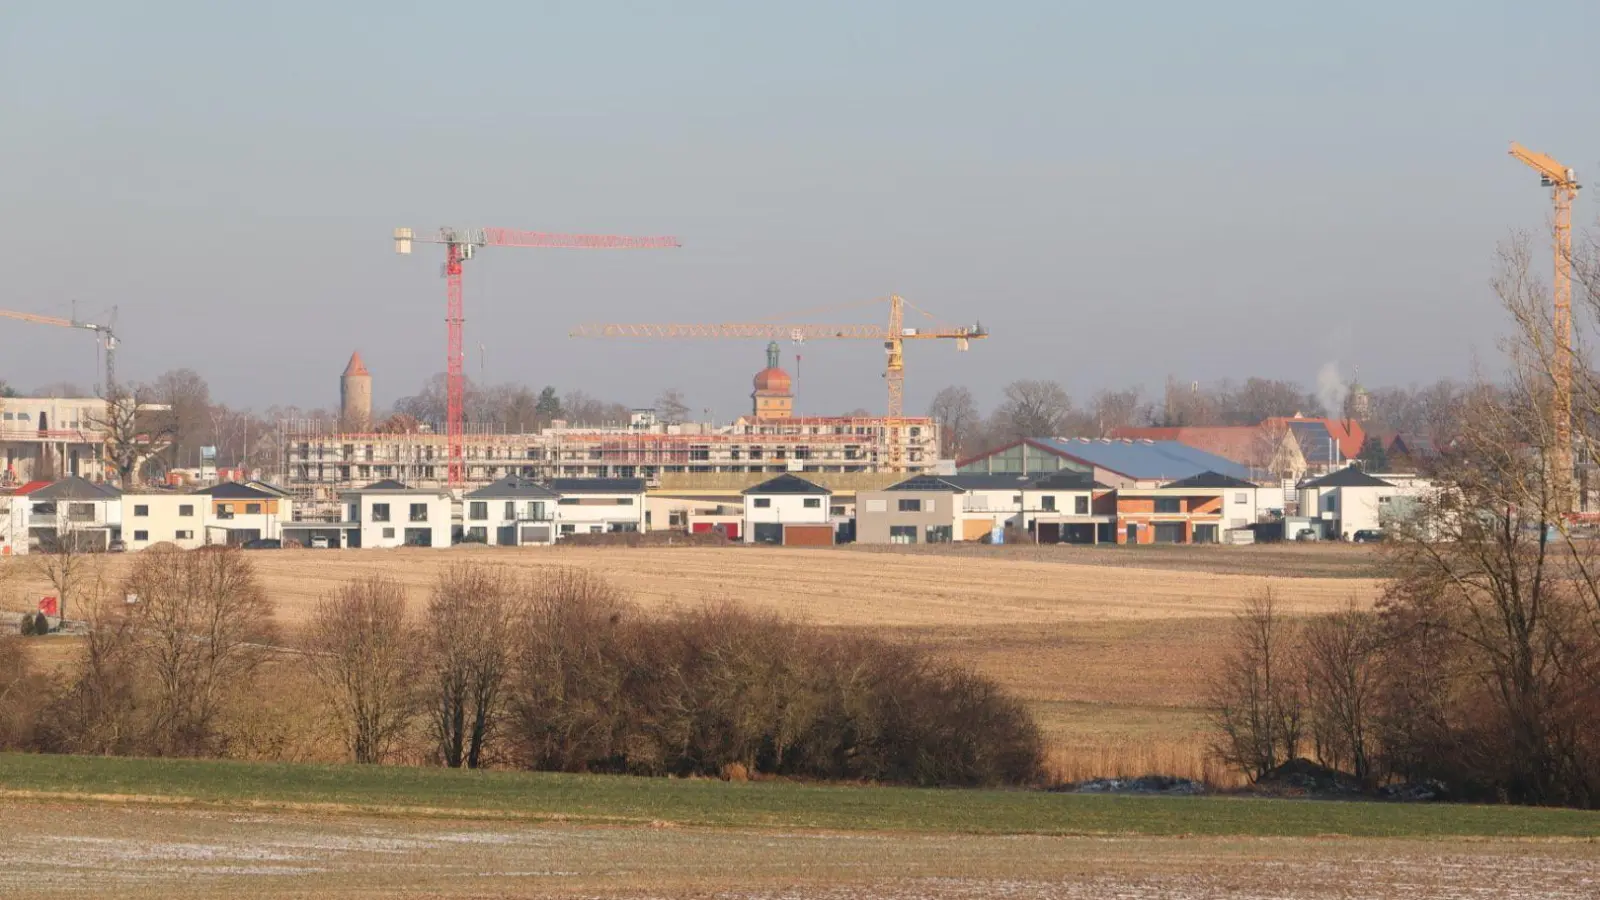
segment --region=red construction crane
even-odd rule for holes
[[[410,254],[413,242],[443,244],[446,254],[443,273],[447,281],[447,405],[448,483],[455,487],[464,483],[464,331],[462,263],[472,258],[477,247],[494,246],[557,249],[659,249],[680,247],[674,237],[639,237],[548,233],[496,228],[441,228],[435,235],[417,237],[412,228],[398,228],[394,230],[395,251],[400,254]]]

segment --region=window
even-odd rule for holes
[[[752,505],[756,508],[771,508],[771,498],[755,498]]]
[[[1181,502],[1180,498],[1170,497],[1159,497],[1154,499],[1154,512],[1159,513],[1181,513]]]
[[[565,535],[571,535],[575,533],[575,526],[569,523],[560,525],[560,534]]]
[[[820,498],[805,498],[803,501],[803,507],[805,508],[816,509],[821,507],[821,502]]]
[[[476,521],[482,521],[487,519],[487,501],[471,501],[469,509],[469,519]]]
[[[136,530],[133,532],[134,540],[139,542],[148,541],[148,531],[142,530]]]
[[[504,502],[504,513],[503,518],[509,520],[514,520],[517,518],[516,513],[516,504],[514,500],[509,500]]]
[[[179,516],[184,517],[190,517],[194,516],[194,506],[190,504],[179,505]]]
[[[620,505],[629,506],[634,505],[634,497],[621,497],[616,499],[616,505]]]
[[[262,513],[262,504],[258,503],[248,503],[246,506],[246,514],[253,515],[258,515]]]
[[[177,530],[175,533],[175,539],[180,540],[188,540],[193,539],[194,534],[192,530]]]
[[[1243,492],[1235,493],[1235,498],[1234,502],[1237,504],[1247,504],[1249,501],[1248,493]]]
[[[931,544],[938,543],[949,543],[952,539],[952,527],[947,525],[942,525],[938,526],[928,526],[926,530],[926,542]]]
[[[920,512],[922,509],[922,501],[919,499],[899,499],[897,503],[898,512]]]
[[[68,506],[68,518],[73,521],[94,521],[94,506],[90,503],[70,503]]]
[[[830,516],[843,517],[846,513],[846,507],[842,506],[830,506]]]
[[[148,505],[140,504],[133,507],[133,515],[136,517],[147,517],[149,514],[149,510]]]
[[[1074,499],[1074,511],[1075,515],[1088,515],[1090,508],[1090,502],[1088,497],[1084,496],[1079,496]]]
[[[463,542],[470,543],[487,543],[487,530],[486,526],[473,526],[466,529]]]
[[[917,527],[908,525],[906,526],[890,526],[890,542],[896,544],[915,544],[917,541]]]
[[[1012,503],[1020,508],[1023,502],[1023,497],[1021,494],[1013,495]]]
[[[388,539],[393,539],[396,533],[395,528],[391,526],[382,528],[382,537]]]
[[[376,522],[385,522],[390,521],[390,505],[387,503],[375,503],[372,507],[372,520]]]
[[[409,509],[409,519],[413,522],[424,522],[428,521],[428,508],[426,503],[412,503]]]
[[[546,519],[545,503],[541,501],[530,501],[527,505],[527,518],[537,521]]]
[[[1053,495],[1041,495],[1041,510],[1051,512],[1056,511],[1056,497]]]
[[[218,518],[226,519],[230,519],[234,517],[233,504],[227,503],[222,503],[217,505],[217,514]]]
[[[405,528],[404,533],[404,545],[409,546],[432,546],[432,530],[428,528]]]

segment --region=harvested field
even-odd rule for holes
[[[1085,837],[937,835],[647,827],[597,827],[222,810],[142,808],[31,801],[0,806],[0,894],[15,897],[102,896],[132,897],[610,897],[829,898],[833,900],[890,900],[894,898],[1187,898],[1235,897],[1366,898],[1544,897],[1561,900],[1592,897],[1600,880],[1600,857],[1591,841]]]
[[[1367,546],[1147,548],[1011,547],[925,548],[911,552],[733,547],[572,548],[326,551],[262,551],[250,555],[290,630],[318,612],[322,599],[347,579],[381,573],[403,580],[420,608],[439,570],[459,560],[501,564],[531,573],[548,566],[574,566],[602,573],[644,606],[658,608],[727,600],[830,627],[859,629],[925,643],[998,679],[1032,704],[1052,741],[1054,757],[1064,772],[1084,775],[1120,748],[1137,747],[1151,759],[1171,759],[1182,776],[1202,777],[1199,705],[1207,672],[1229,620],[1241,598],[1270,586],[1294,614],[1330,612],[1352,599],[1365,604],[1376,599],[1379,582],[1369,576],[1374,554]],[[0,590],[0,603],[20,611],[47,589],[23,560],[6,560],[13,576]],[[106,582],[114,584],[131,556],[104,557]],[[1305,578],[1306,571],[1337,573]]]

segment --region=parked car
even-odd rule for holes
[[[283,548],[280,540],[276,539],[256,539],[245,542],[241,547],[246,550],[275,550]]]
[[[1319,540],[1319,536],[1316,530],[1308,527],[1299,529],[1295,535],[1295,540],[1301,542],[1313,542]]]
[[[125,552],[126,549],[125,542],[121,540],[111,540],[107,548],[107,552],[116,553]]]
[[[1383,531],[1379,529],[1362,529],[1355,532],[1352,538],[1353,542],[1358,543],[1366,543],[1379,542],[1383,540],[1385,536]]]
[[[320,535],[315,535],[310,538],[309,546],[313,549],[330,549],[330,541],[326,536]]]

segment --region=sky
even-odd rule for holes
[[[1600,77],[1600,5],[1589,0],[1514,2],[954,2],[709,2],[246,3],[84,1],[0,5],[0,259],[7,278],[2,308],[102,319],[116,306],[121,377],[138,381],[180,366],[201,372],[217,400],[238,406],[332,407],[351,350],[366,359],[382,407],[444,369],[444,288],[438,246],[396,257],[391,229],[451,226],[678,236],[681,250],[614,252],[487,248],[466,265],[467,374],[475,379],[556,386],[642,407],[668,386],[721,420],[748,410],[751,377],[765,362],[761,341],[595,341],[567,337],[585,322],[880,321],[886,309],[848,305],[897,292],[944,324],[980,321],[993,335],[963,354],[941,341],[907,349],[906,409],[920,411],[941,386],[967,385],[986,408],[1014,378],[1056,379],[1082,400],[1101,388],[1264,375],[1312,384],[1330,361],[1369,385],[1420,383],[1494,366],[1505,321],[1488,286],[1497,241],[1548,222],[1548,192],[1505,152],[1512,139],[1585,172],[1600,173],[1600,118],[1591,114]],[[816,341],[783,350],[805,415],[883,409],[882,349],[868,341]],[[19,387],[98,380],[90,335],[0,319],[0,377]],[[1577,221],[1597,221],[1594,190],[1578,200]]]

